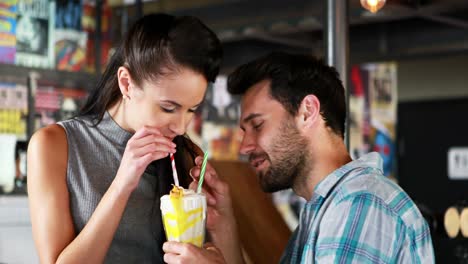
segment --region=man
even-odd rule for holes
[[[401,188],[383,176],[381,157],[376,153],[370,153],[355,161],[351,160],[343,141],[346,115],[344,88],[335,69],[309,56],[272,53],[240,67],[229,77],[228,88],[231,93],[242,95],[242,111],[240,125],[244,133],[240,151],[247,155],[258,176],[259,183],[264,191],[273,192],[289,188],[308,201],[300,216],[300,222],[283,255],[281,263],[434,263],[434,255],[429,228],[415,204]],[[235,229],[235,223],[228,208],[230,202],[227,189],[211,168],[206,176],[206,188],[212,206],[208,229],[214,236],[213,242],[219,249],[210,246],[208,251],[179,243],[165,243],[164,250],[171,256],[183,262],[196,260],[205,263],[221,263],[220,250],[228,262],[239,252],[237,236],[229,240]],[[199,171],[198,167],[192,170],[193,178],[198,179]],[[217,261],[210,262],[216,255]],[[232,241],[229,248],[226,241]],[[224,240],[219,238],[224,232]]]

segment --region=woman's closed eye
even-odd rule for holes
[[[174,113],[176,109],[176,108],[174,105],[173,107],[167,106],[160,106],[161,110],[167,113]]]
[[[197,111],[198,107],[194,107],[196,108],[192,108],[188,110],[190,113],[195,113]]]

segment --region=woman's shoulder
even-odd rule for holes
[[[47,143],[51,143],[51,141],[58,141],[65,138],[66,140],[66,135],[65,131],[63,127],[57,124],[53,124],[42,128],[36,131],[31,139],[31,140],[38,139],[42,142],[42,141],[46,141]]]
[[[29,148],[49,148],[56,152],[67,148],[67,138],[65,130],[63,127],[57,124],[53,124],[40,129],[34,133],[30,140],[29,144]]]

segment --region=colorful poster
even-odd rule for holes
[[[85,70],[91,73],[95,73],[96,69],[95,60],[96,56],[95,51],[96,51],[95,44],[96,25],[95,16],[95,8],[94,1],[85,1],[83,4],[82,27],[83,31],[87,32],[88,35],[86,47],[86,61]],[[101,50],[101,69],[103,72],[111,55],[110,53],[111,47],[111,38],[110,34],[111,30],[110,26],[111,18],[111,9],[107,2],[108,1],[103,1],[102,11],[101,38],[100,44]]]
[[[56,0],[56,6],[55,29],[72,29],[76,31],[81,31],[82,9],[83,9],[81,0]]]
[[[395,145],[396,135],[397,97],[397,82],[396,63],[382,63],[370,67],[369,84],[371,120],[371,128],[370,142],[372,151],[380,153],[383,159],[383,164],[384,174],[395,179],[396,157],[396,149]]]
[[[86,62],[86,51],[87,33],[74,30],[66,29],[55,29],[55,52],[56,68],[57,70],[74,71],[78,71],[83,70]]]
[[[13,83],[0,83],[0,134],[3,133],[14,134],[21,139],[26,139],[26,126],[27,104],[27,91],[26,87],[21,85],[17,85]]]
[[[15,63],[16,45],[16,26],[17,0],[3,0],[0,4],[0,63],[6,63],[13,64]]]
[[[384,174],[392,179],[396,179],[396,148],[395,146],[396,134],[397,92],[397,68],[396,63],[375,63],[352,67],[351,71],[350,110],[350,151],[353,158],[358,158],[364,154],[373,151],[379,152],[383,159],[383,164]]]
[[[54,66],[54,47],[53,36],[55,12],[55,2],[46,0],[18,0],[18,11],[16,29],[16,53],[15,64],[30,67],[51,68]]]
[[[349,107],[350,108],[349,115],[349,131],[350,141],[349,139],[350,146],[349,148],[352,158],[355,159],[369,152],[369,147],[366,143],[365,137],[368,126],[366,125],[371,121],[367,118],[369,117],[366,105],[367,99],[367,90],[364,81],[364,74],[358,66],[354,66],[351,70],[351,79],[352,85],[350,86]]]
[[[369,84],[371,116],[373,120],[378,120],[386,125],[390,130],[394,131],[391,126],[394,126],[396,120],[397,100],[396,65],[395,63],[386,63],[384,64],[368,65],[369,71]]]

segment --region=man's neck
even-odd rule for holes
[[[294,192],[308,201],[312,198],[315,187],[330,174],[337,169],[348,163],[352,160],[342,140],[332,142],[332,144],[322,144],[321,148],[315,148],[315,150],[310,152],[309,163],[306,167],[306,173],[301,178],[297,180],[293,187]]]

